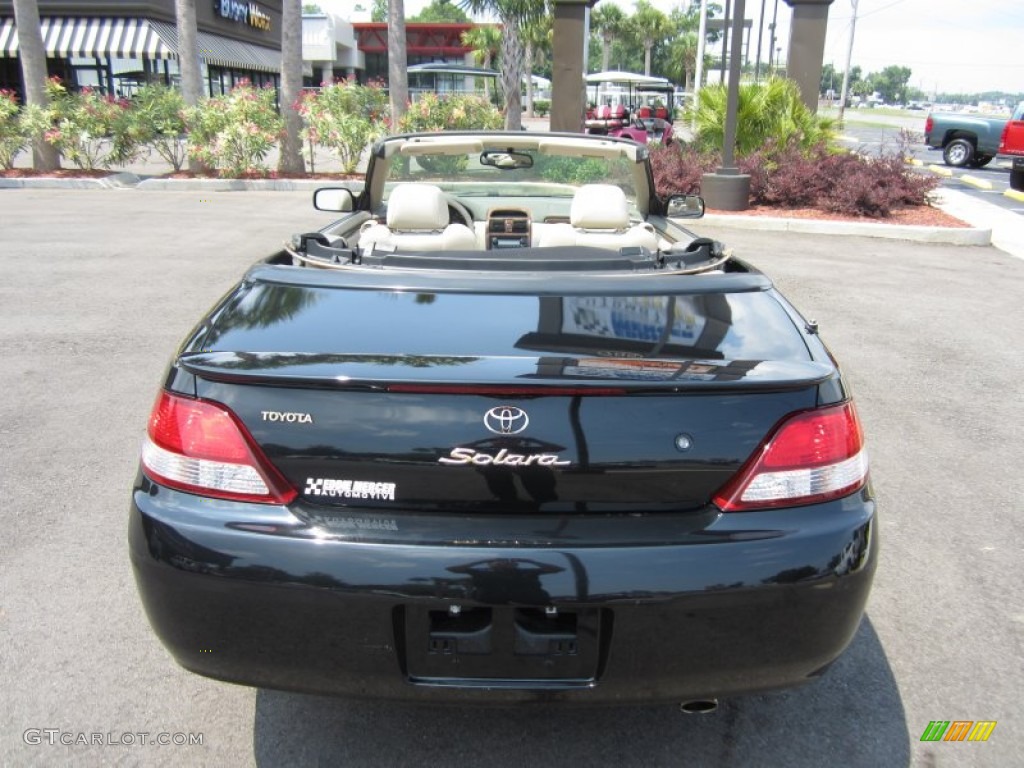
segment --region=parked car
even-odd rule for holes
[[[646,146],[629,141],[573,134],[513,132],[392,136],[374,146],[364,186],[318,189],[313,205],[341,216],[257,262],[182,342],[156,395],[130,504],[129,550],[141,598],[153,629],[179,664],[201,675],[252,686],[417,701],[606,703],[677,701],[693,712],[714,709],[716,697],[797,685],[819,677],[850,643],[861,620],[878,558],[876,513],[862,431],[846,380],[819,335],[762,273],[722,245],[682,226],[704,213],[700,197],[657,195]]]
[[[958,113],[945,113],[937,112],[928,114],[925,124],[925,142],[930,148],[942,150],[944,163],[954,167],[984,167],[997,155],[1002,130],[1007,122],[1005,118]]]
[[[1010,175],[1010,188],[1019,191],[1024,191],[1024,102],[1018,106],[1014,114],[1004,127],[1000,138],[999,153],[1012,157],[1012,167]]]

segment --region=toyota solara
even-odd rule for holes
[[[704,214],[700,197],[656,194],[646,146],[608,137],[522,132],[390,136],[372,149],[364,185],[318,189],[313,206],[339,215],[330,226],[295,235],[280,251],[256,263],[184,340],[166,373],[152,409],[130,508],[130,553],[142,602],[154,631],[181,666],[212,678],[260,687],[417,701],[610,703],[676,701],[696,710],[711,709],[716,697],[797,685],[821,675],[851,641],[863,614],[877,560],[877,528],[863,435],[847,384],[817,332],[757,269],[681,225]]]

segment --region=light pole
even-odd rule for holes
[[[843,84],[838,115],[838,125],[843,125],[846,104],[849,96],[851,67],[855,28],[857,19],[858,0],[851,0],[853,10],[847,52]]]
[[[745,10],[744,6],[745,0],[735,0],[731,32],[732,42],[727,89],[727,100],[721,166],[712,173],[703,174],[701,181],[701,191],[709,208],[721,210],[744,210],[749,207],[750,175],[741,173],[735,165],[735,153],[743,29]]]

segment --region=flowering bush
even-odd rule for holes
[[[27,146],[30,140],[30,135],[22,118],[14,93],[7,90],[0,90],[0,168],[9,169],[13,167],[14,157]]]
[[[244,81],[225,95],[205,100],[195,107],[185,110],[185,121],[188,131],[188,153],[207,166],[218,170],[224,175],[240,176],[268,170],[263,160],[280,140],[284,129],[284,121],[275,109],[275,91],[271,88],[256,89]]]
[[[304,92],[296,108],[304,119],[303,140],[307,145],[318,144],[331,150],[339,159],[346,174],[355,171],[364,150],[368,144],[387,133],[390,123],[388,115],[388,96],[380,84],[361,85],[345,80],[326,85],[316,92]],[[312,152],[306,148],[307,156]]]
[[[478,96],[457,94],[439,96],[433,93],[424,93],[415,103],[411,104],[399,124],[400,131],[407,132],[457,130],[496,130],[503,127],[504,121],[500,111],[484,98]]]
[[[44,139],[55,147],[78,168],[86,170],[109,168],[113,165],[122,165],[135,157],[137,146],[129,134],[127,120],[128,104],[126,100],[107,96],[87,87],[76,93],[69,92],[58,78],[50,78],[45,86],[50,105],[47,110],[50,127],[44,134]]]
[[[178,172],[186,159],[184,136],[186,131],[184,98],[179,90],[152,83],[141,88],[133,100],[126,116],[127,133],[138,146],[147,146],[156,152]]]
[[[399,124],[401,132],[435,132],[447,130],[495,130],[503,127],[504,120],[499,110],[483,97],[459,94],[441,95],[427,92],[421,95],[415,103],[411,104]],[[417,161],[425,170],[439,174],[454,173],[463,170],[466,165],[466,156],[448,157],[418,157]]]

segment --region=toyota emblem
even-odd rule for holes
[[[525,411],[515,406],[497,406],[486,412],[483,420],[487,429],[493,433],[501,435],[514,435],[523,432],[529,424],[529,417]]]

